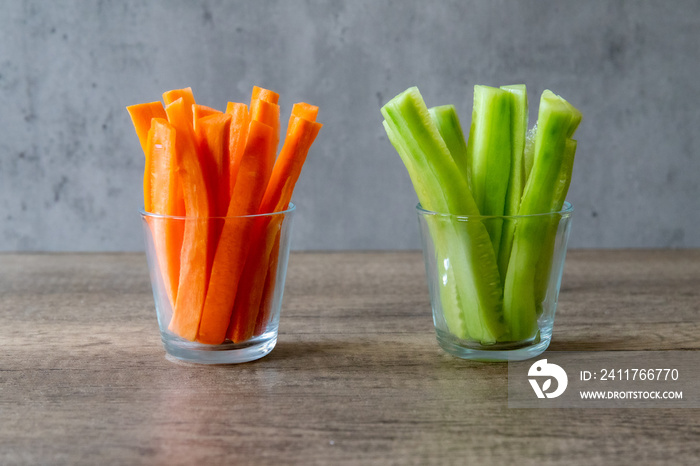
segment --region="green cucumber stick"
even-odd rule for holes
[[[478,211],[471,195],[465,196],[466,184],[436,126],[433,122],[426,105],[417,87],[412,87],[393,98],[380,109],[385,119],[395,136],[399,138],[417,170],[419,176],[424,177],[423,187],[428,190],[427,195],[419,199],[423,207],[432,211],[462,215],[473,215]]]
[[[428,222],[429,227],[435,248],[436,262],[439,277],[448,278],[437,284],[444,318],[447,326],[451,333],[461,339],[467,339],[471,338],[479,340],[483,339],[483,326],[479,317],[478,313],[471,313],[463,314],[459,292],[456,285],[457,281],[454,276],[454,267],[444,267],[450,262],[443,260],[451,254],[446,250],[447,240],[443,239],[445,234],[442,228],[434,222]],[[443,201],[439,183],[430,167],[426,158],[422,157],[419,148],[412,153],[409,147],[415,147],[416,143],[408,132],[405,138],[400,137],[387,120],[382,123],[389,138],[402,159],[412,181],[415,190],[421,203],[426,209],[429,204],[434,209],[440,208],[447,209],[447,205]]]
[[[510,175],[511,153],[511,94],[507,91],[489,86],[475,85],[472,120],[468,142],[468,156],[471,168],[473,194],[481,216],[503,216],[505,209],[505,201]],[[499,253],[502,221],[487,221],[486,224],[497,258]]]
[[[454,105],[444,105],[435,107],[429,109],[430,115],[446,145],[455,163],[465,179],[469,184],[470,178],[468,173],[467,152],[467,147],[458,115]]]
[[[471,319],[467,323],[461,311],[459,294],[456,285],[456,280],[453,273],[453,268],[445,267],[444,257],[450,253],[442,251],[445,242],[437,239],[443,231],[433,224],[429,223],[432,238],[437,238],[434,242],[435,248],[436,262],[439,277],[448,277],[442,283],[438,283],[440,299],[446,324],[451,333],[462,339],[474,338],[481,339],[482,335],[482,325],[478,315],[470,314],[466,317]],[[390,141],[399,154],[408,172],[415,190],[421,203],[429,198],[431,194],[430,189],[437,181],[431,179],[432,173],[424,163],[424,160],[413,158],[403,141],[392,129],[386,120],[382,122]],[[471,335],[466,329],[471,329]],[[424,252],[428,252],[424,245]],[[434,285],[429,282],[430,287]]]
[[[504,215],[510,216],[517,215],[525,183],[525,177],[523,161],[526,134],[528,123],[528,103],[526,87],[523,83],[519,85],[504,86],[500,88],[507,91],[511,94],[511,153],[510,174],[505,203]],[[499,270],[501,277],[505,277],[512,246],[515,228],[515,220],[506,220],[503,225],[498,260]]]
[[[522,196],[519,215],[527,215],[551,212],[556,183],[562,163],[566,140],[571,138],[581,119],[581,113],[566,101],[549,90],[545,90],[541,96],[534,150],[533,166]]]
[[[551,273],[555,242],[558,228],[559,218],[552,218],[548,226],[542,251],[535,272],[535,300],[538,316],[542,311],[542,304],[546,298]],[[577,144],[576,140],[567,138],[561,168],[556,182],[551,211],[556,212],[561,211],[571,182],[575,155]]]
[[[467,162],[466,143],[459,118],[454,105],[444,105],[429,108],[429,113],[448,149],[458,169],[466,181],[470,182],[469,167]],[[440,251],[452,242],[455,235],[445,234],[450,226],[444,224],[452,220],[448,218],[430,218],[427,222],[436,247],[438,276],[448,278],[440,284],[442,302],[456,302],[454,298],[460,295],[460,291],[454,288],[454,282],[456,278],[454,272],[454,267],[450,267],[450,253]],[[490,340],[484,333],[480,320],[476,322],[474,313],[467,313],[465,317],[466,323],[465,333],[459,338],[483,341]],[[452,329],[459,325],[452,314],[443,310],[448,328]],[[442,298],[444,294],[448,294],[448,298]],[[451,332],[459,336],[458,332]]]
[[[567,139],[571,136],[580,118],[580,113],[566,101],[549,90],[545,90],[541,96],[539,109],[532,170],[526,184],[521,202],[519,215],[526,215],[544,213],[551,211],[556,185],[560,172]],[[518,219],[504,286],[504,316],[511,340],[518,341],[533,338],[537,331],[537,320],[534,290],[534,278],[537,263],[540,257],[548,224],[546,216]]]
[[[478,210],[464,179],[458,170],[445,143],[442,139],[417,88],[413,87],[396,96],[381,109],[394,144],[401,156],[411,160],[412,170],[421,181],[414,185],[423,208],[437,212],[462,215],[478,215]],[[482,328],[469,328],[468,333],[471,338],[487,342],[495,341],[503,332],[502,295],[495,256],[490,246],[490,240],[484,226],[478,223],[465,222],[465,226],[459,228],[452,222],[436,221],[431,231],[439,230],[432,238],[453,269],[461,303],[452,303],[462,311],[463,320],[467,322],[479,321]],[[443,302],[443,307],[450,307],[450,303]]]

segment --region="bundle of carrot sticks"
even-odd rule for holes
[[[246,341],[264,331],[268,320],[276,276],[282,215],[247,217],[242,216],[279,212],[287,209],[308,152],[322,125],[316,121],[318,107],[305,103],[294,104],[281,150],[277,156],[280,137],[280,111],[277,93],[255,86],[249,104],[229,102],[225,113],[196,103],[191,88],[168,91],[163,94],[164,107],[160,101],[140,104],[127,107],[145,155],[144,185],[144,211],[169,217],[154,217],[150,225],[155,249],[166,292],[173,311],[168,329],[183,339],[208,344],[220,344],[228,340],[236,343]]]

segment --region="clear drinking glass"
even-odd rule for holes
[[[573,207],[567,201],[560,212],[520,216],[461,216],[429,211],[417,206],[430,297],[438,343],[446,352],[461,358],[488,361],[522,360],[534,357],[544,352],[550,343],[570,228]]]
[[[258,359],[265,356],[273,349],[277,341],[279,320],[289,253],[292,222],[296,206],[290,203],[288,210],[274,213],[222,218],[179,217],[159,215],[141,211],[147,258],[161,338],[167,355],[184,361],[209,364],[241,363]]]

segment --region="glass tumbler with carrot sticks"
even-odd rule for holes
[[[318,107],[304,103],[294,104],[281,150],[277,153],[280,137],[280,113],[277,93],[254,86],[250,104],[229,102],[224,112],[196,103],[190,87],[163,93],[164,106],[160,101],[127,107],[145,154],[143,227],[147,257],[161,337],[167,355],[183,361],[214,364],[241,363],[261,358],[273,349],[277,341],[280,313],[290,247],[290,235],[295,209],[291,196],[310,148],[322,125],[316,121]]]

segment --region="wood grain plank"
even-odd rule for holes
[[[145,261],[141,254],[0,254],[0,464],[462,464],[476,462],[480,464],[694,464],[700,454],[700,418],[696,410],[649,409],[607,410],[516,410],[507,408],[507,365],[466,362],[447,355],[436,346],[422,260],[418,252],[296,253],[291,256],[278,345],[267,358],[243,365],[205,367],[166,361],[159,338]],[[700,251],[572,251],[568,256],[551,350],[609,350],[700,349]]]

